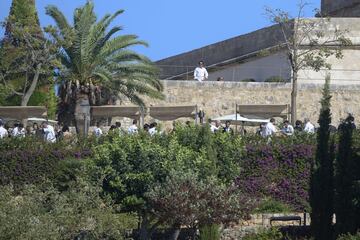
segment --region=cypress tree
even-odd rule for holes
[[[336,222],[336,226],[337,234],[355,233],[357,229],[356,222],[356,210],[354,200],[356,198],[354,188],[356,169],[355,160],[352,145],[352,139],[353,129],[351,120],[352,116],[349,116],[339,129],[339,134],[340,134],[338,155],[336,161],[335,186],[335,204]]]
[[[311,212],[311,227],[315,240],[329,240],[333,239],[332,223],[333,209],[333,150],[330,143],[330,135],[329,128],[331,121],[331,113],[330,109],[331,105],[330,102],[331,98],[329,86],[330,76],[327,75],[323,91],[320,114],[318,122],[320,126],[317,133],[317,148],[315,161],[312,167],[310,190],[310,203],[312,211]]]

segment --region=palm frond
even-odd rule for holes
[[[50,6],[47,7],[47,14],[51,16],[55,21],[59,30],[55,38],[62,46],[59,52],[62,65],[62,75],[66,75],[66,80],[79,82],[84,85],[91,83],[95,84],[107,89],[111,92],[120,94],[138,105],[145,106],[140,95],[146,95],[155,98],[163,99],[161,92],[164,88],[158,78],[159,69],[153,64],[150,59],[127,48],[138,45],[149,46],[146,42],[139,40],[136,35],[125,35],[115,36],[122,28],[118,26],[110,28],[110,26],[116,17],[123,13],[122,9],[111,15],[107,14],[98,21],[94,12],[94,6],[92,1],[88,1],[83,7],[79,8],[74,11],[74,21],[73,26],[69,25],[64,16],[56,7]]]
[[[135,35],[121,35],[123,36],[119,36],[107,41],[104,46],[101,50],[100,55],[106,57],[104,56],[109,56],[114,53],[121,50],[132,46],[139,45],[147,46],[149,45],[145,42],[140,40],[139,41],[137,36]]]
[[[68,35],[71,30],[72,27],[71,27],[63,14],[57,7],[53,5],[50,5],[45,8],[46,10],[46,14],[54,19],[55,22],[61,33],[64,37]]]

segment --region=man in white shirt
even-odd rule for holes
[[[137,120],[135,119],[134,118],[133,123],[128,129],[128,134],[134,134],[138,133]]]
[[[219,121],[215,121],[215,125],[214,123],[213,125],[211,119],[208,120],[209,123],[211,132],[214,133],[218,131],[220,127],[220,123]]]
[[[281,131],[284,135],[290,136],[294,134],[294,129],[292,125],[290,124],[288,120],[285,120],[284,123],[284,125]]]
[[[304,132],[309,133],[315,133],[315,128],[313,124],[312,124],[308,118],[306,118],[304,122],[305,122]]]
[[[157,128],[156,130],[157,124],[156,122],[152,123],[151,122],[149,132],[150,136],[152,136],[158,133]]]
[[[204,62],[202,61],[199,62],[199,67],[197,67],[194,71],[194,79],[199,81],[200,82],[201,82],[208,79],[208,73],[205,67],[204,66]]]
[[[14,128],[12,132],[12,136],[15,137],[21,137],[19,138],[25,137],[26,132],[25,131],[24,125],[20,123],[15,123],[14,126]]]
[[[99,137],[101,137],[103,133],[100,127],[100,123],[98,122],[95,127],[93,133],[94,131],[94,136],[98,138]]]
[[[11,133],[11,136],[16,137],[19,135],[19,123],[15,123]]]
[[[270,122],[267,123],[264,129],[264,134],[261,134],[265,137],[268,137],[273,135],[277,132],[276,128],[274,124],[275,124],[275,120],[276,119],[272,118],[271,117]]]
[[[0,122],[0,139],[2,139],[8,136],[8,132],[4,127],[4,125],[1,119]]]
[[[49,125],[47,122],[43,122],[43,127],[44,137],[45,141],[53,143],[56,142],[56,137],[55,132],[53,126]]]

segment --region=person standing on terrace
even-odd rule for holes
[[[205,67],[205,65],[203,61],[199,61],[199,65],[194,71],[194,79],[199,81],[200,82],[201,82],[208,79],[208,73]]]

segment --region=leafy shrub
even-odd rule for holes
[[[270,198],[271,199],[267,198],[265,199],[259,203],[259,206],[255,209],[255,213],[287,213],[292,211],[291,207],[279,201],[274,200]]]
[[[242,240],[282,240],[283,238],[283,236],[280,231],[276,228],[271,228],[269,229],[263,229],[258,232],[259,233],[254,233],[247,235],[242,238]]]
[[[256,80],[251,78],[246,78],[248,79],[242,79],[241,82],[256,82]]]
[[[266,82],[270,82],[269,83],[273,82],[278,83],[283,83],[288,81],[280,76],[272,76],[268,78],[264,81]]]
[[[295,210],[303,210],[308,208],[308,195],[310,171],[310,167],[314,157],[313,146],[304,144],[294,145],[279,144],[275,143],[272,145],[248,145],[246,155],[240,165],[241,169],[240,175],[236,179],[236,185],[245,192],[250,193],[259,198],[269,197],[275,200],[286,204]]]
[[[40,188],[32,186],[26,186],[20,194],[10,187],[0,187],[0,234],[2,239],[38,239],[42,240],[53,239],[64,239],[68,240],[77,239],[123,239],[125,229],[135,227],[136,218],[132,216],[115,214],[111,204],[103,200],[99,196],[99,188],[93,186],[83,181],[77,181],[66,191],[61,193],[49,185],[45,188]]]
[[[213,224],[211,225],[207,225],[200,227],[200,240],[220,240],[221,235],[220,230],[220,229],[219,225]]]
[[[337,240],[360,240],[360,232],[356,233],[358,234],[353,235],[349,234],[343,235],[337,238]]]
[[[9,138],[11,139],[2,140],[0,146],[0,152],[3,152],[0,156],[0,185],[12,184],[16,188],[18,188],[25,184],[41,184],[45,179],[54,177],[62,161],[71,158],[77,158],[75,159],[85,158],[91,156],[91,150],[78,148],[75,146],[68,146],[63,143],[49,144],[34,138]]]
[[[157,184],[146,195],[155,214],[162,223],[166,223],[174,225],[185,225],[193,227],[216,224],[236,222],[240,219],[247,218],[250,210],[255,203],[249,197],[242,193],[236,188],[222,184],[217,178],[204,179],[200,179],[197,175],[192,172],[180,172],[172,171],[164,183]]]

